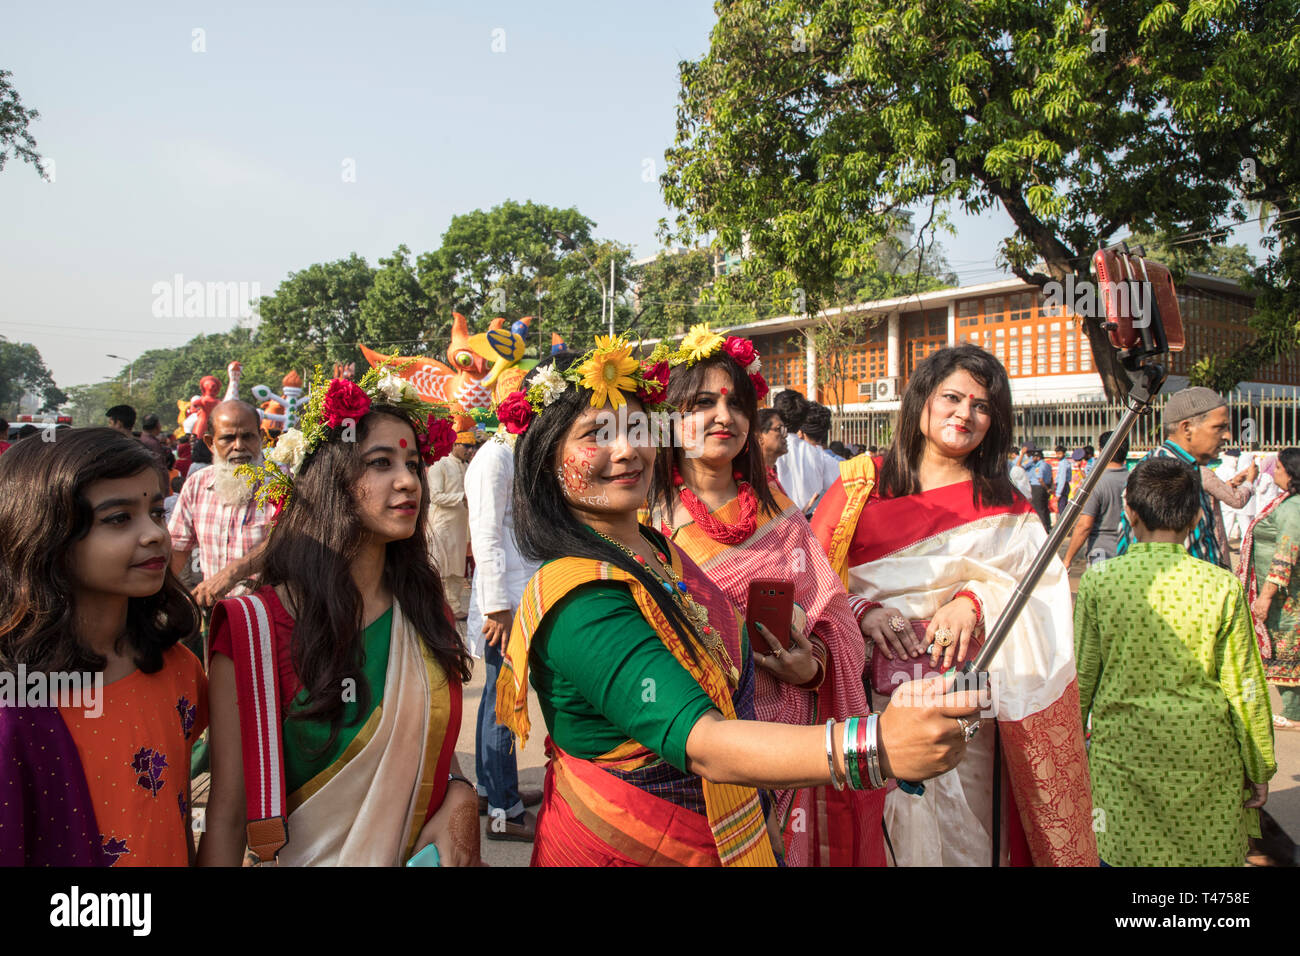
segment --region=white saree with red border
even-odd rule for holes
[[[997,833],[999,865],[1097,866],[1098,862],[1092,827],[1091,796],[1074,660],[1071,599],[1067,571],[1059,560],[1051,561],[989,669],[991,697],[983,725],[958,768],[926,782],[923,796],[895,790],[886,799],[885,819],[897,863],[904,866],[987,866],[994,862],[993,841]],[[1018,495],[1010,506],[984,507],[973,503],[971,481],[899,498],[870,497],[853,509],[841,481],[831,488],[814,518],[814,530],[827,550],[841,517],[859,515],[845,558],[849,591],[898,611],[912,620],[928,620],[962,589],[978,595],[990,628],[1047,538],[1029,503]],[[998,808],[994,808],[995,739],[1002,749]]]

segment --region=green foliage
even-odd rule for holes
[[[37,144],[27,125],[40,117],[39,111],[24,108],[18,93],[10,81],[11,71],[0,70],[0,171],[8,160],[15,157],[33,165],[42,178],[46,175],[46,169],[37,150]]]
[[[42,405],[40,411],[52,411],[59,405],[67,401],[67,395],[56,386],[37,348],[28,343],[11,343],[0,335],[0,407],[11,415],[17,411],[17,403],[28,390],[41,397]]]
[[[374,275],[373,283],[361,304],[359,329],[362,341],[370,347],[386,352],[401,351],[416,355],[433,348],[433,339],[426,331],[434,324],[433,305],[417,278],[414,267],[408,260],[411,251],[402,243],[389,258],[379,260],[380,268]]]
[[[1265,202],[1287,210],[1300,201],[1300,154],[1295,150],[1300,114],[1300,9],[1296,0],[1132,0],[1100,3],[939,0],[755,0],[721,5],[707,55],[682,65],[676,141],[661,184],[678,215],[662,229],[666,237],[714,236],[724,247],[752,249],[743,274],[756,288],[803,289],[811,312],[833,298],[837,282],[869,270],[874,247],[889,235],[897,211],[954,204],[974,214],[1000,204],[1014,227],[999,244],[998,259],[1019,277],[1039,283],[1071,273],[1087,278],[1091,250],[1123,229],[1169,234],[1206,231],[1228,219],[1245,220],[1246,203]],[[1087,324],[1097,366],[1112,396],[1127,391],[1128,383],[1092,318]],[[1275,228],[1284,247],[1297,242],[1294,224]]]
[[[1213,243],[1206,239],[1193,242],[1181,241],[1172,244],[1166,237],[1138,231],[1127,240],[1130,246],[1140,244],[1149,257],[1166,265],[1176,281],[1181,281],[1188,272],[1197,272],[1234,280],[1250,286],[1257,263],[1247,246],[1240,244]]]
[[[375,270],[354,252],[347,258],[333,262],[313,264],[288,276],[278,287],[273,295],[261,298],[257,339],[276,349],[277,362],[287,368],[301,363],[331,365],[335,362],[356,362],[360,368],[366,364],[357,344],[363,338],[361,309],[375,281]]]

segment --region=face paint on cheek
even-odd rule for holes
[[[569,454],[557,470],[557,479],[568,494],[572,497],[576,497],[590,488],[593,469],[591,461],[580,460],[577,454]]]

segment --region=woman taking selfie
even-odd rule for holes
[[[626,341],[599,337],[596,348],[566,374],[544,369],[527,395],[515,392],[497,410],[504,427],[519,435],[514,496],[516,531],[523,554],[544,564],[530,582],[514,623],[498,687],[497,718],[525,741],[529,732],[527,697],[530,676],[548,729],[548,771],[533,856],[533,865],[771,865],[776,861],[758,788],[783,789],[820,786],[879,788],[890,774],[927,778],[956,764],[965,748],[961,723],[978,708],[965,694],[940,697],[932,685],[904,688],[916,706],[894,708],[878,725],[875,716],[801,727],[753,721],[753,664],[732,604],[675,545],[636,520],[649,488],[656,448],[646,437],[645,413],[663,411],[666,364],[643,370]]]
[[[814,516],[813,528],[850,590],[870,602],[862,625],[874,643],[871,666],[875,699],[883,705],[896,678],[957,666],[971,659],[982,640],[985,622],[996,619],[1047,537],[1028,502],[1014,493],[1006,468],[1012,425],[1009,382],[1001,362],[977,346],[963,345],[937,350],[915,368],[902,400],[896,435],[877,476],[865,455],[841,465],[841,475]],[[899,865],[1098,865],[1073,650],[1070,591],[1065,567],[1056,559],[1047,568],[989,669],[995,719],[974,739],[960,768],[926,784],[923,796],[896,790],[886,799],[885,821]]]
[[[752,342],[735,336],[724,338],[703,325],[691,329],[684,339],[666,392],[669,405],[681,414],[681,433],[659,451],[651,494],[656,522],[747,619],[751,581],[779,581],[794,595],[795,617],[784,634],[749,633],[754,645],[756,718],[760,720],[805,726],[869,711],[863,683],[866,646],[844,589],[798,508],[770,483],[753,425],[759,418],[757,404],[767,391]],[[789,865],[886,865],[882,828],[884,792],[850,792],[823,787],[776,791],[773,797]]]
[[[389,373],[373,369],[358,383],[317,378],[302,424],[281,436],[260,477],[263,497],[284,505],[268,544],[261,587],[251,595],[221,601],[212,619],[211,703],[212,792],[198,861],[204,865],[241,865],[246,842],[261,860],[294,865],[402,865],[422,851],[421,865],[437,854],[442,866],[478,864],[477,794],[460,773],[453,751],[459,728],[461,683],[469,677],[468,657],[448,615],[442,585],[430,561],[424,530],[428,503],[425,465],[450,450],[454,429],[429,415],[409,385]]]

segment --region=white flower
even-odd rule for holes
[[[274,447],[266,454],[266,458],[282,468],[287,468],[291,474],[296,474],[301,467],[306,453],[306,445],[303,433],[294,427],[285,431],[278,439]]]
[[[380,375],[375,388],[387,402],[394,404],[419,401],[419,396],[412,382],[386,371]]]
[[[548,406],[556,400],[568,387],[568,381],[557,371],[553,364],[540,369],[533,383],[540,388],[544,405]]]
[[[761,369],[761,359],[756,355],[753,361],[745,370],[748,375],[752,376],[759,373]]]

